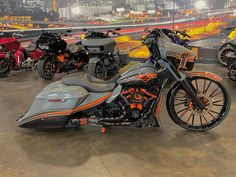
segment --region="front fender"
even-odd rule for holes
[[[101,59],[97,57],[93,57],[89,59],[89,63],[87,67],[87,71],[90,75],[95,76],[96,76],[95,70],[96,70],[97,63],[101,61]]]
[[[229,46],[233,47],[234,49],[235,44],[232,44],[232,42],[227,42],[221,46],[218,50],[218,52],[224,48],[224,47]]]
[[[89,64],[95,64],[101,61],[101,58],[95,57],[93,57],[89,59]]]
[[[206,77],[218,82],[222,82],[223,80],[221,77],[213,73],[209,72],[190,72],[192,73],[187,73],[187,77],[194,77],[199,76]]]
[[[1,52],[0,53],[0,58],[2,58],[6,59],[7,58],[5,53]]]

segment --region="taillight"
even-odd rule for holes
[[[66,99],[48,99],[48,102],[62,102],[66,101]]]

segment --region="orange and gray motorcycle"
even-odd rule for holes
[[[165,55],[165,50],[159,37],[158,31],[152,30],[143,40],[143,44],[148,47],[152,55],[152,60],[138,64],[119,76],[118,75],[110,80],[104,81],[94,78],[87,74],[80,78],[77,76],[69,76],[62,79],[49,85],[40,93],[36,97],[31,107],[22,117],[17,119],[17,122],[20,127],[31,128],[53,128],[74,127],[91,124],[100,125],[104,134],[106,127],[116,126],[147,127],[160,127],[159,114],[163,89],[167,82],[172,81],[174,85],[170,86],[166,101],[167,110],[172,120],[178,125],[188,130],[197,131],[204,131],[215,127],[221,123],[226,117],[230,109],[230,96],[224,86],[221,78],[213,73],[203,72],[187,72],[192,69],[195,58],[190,58],[188,52],[180,54],[182,59],[174,62],[167,59]]]

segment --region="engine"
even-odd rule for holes
[[[33,59],[29,57],[24,61],[22,62],[21,67],[25,69],[32,69],[34,67],[34,63],[35,64]]]
[[[158,89],[153,89],[155,90],[143,88],[129,88],[126,90],[122,91],[121,95],[126,99],[129,104],[129,109],[130,113],[129,117],[131,121],[135,121],[144,115],[149,109],[151,105],[157,97]]]
[[[150,109],[154,103],[158,95],[159,90],[156,88],[136,88],[130,87],[122,90],[122,91],[118,98],[113,102],[102,108],[99,112],[99,117],[101,117],[100,122],[106,122],[113,123],[115,125],[119,123],[122,125],[126,123],[128,123],[135,122],[144,117],[149,111],[150,113]]]

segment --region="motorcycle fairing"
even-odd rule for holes
[[[0,40],[0,44],[4,44],[6,46],[6,50],[11,51],[16,50],[14,49],[19,49],[21,44],[20,43],[16,38],[11,37],[9,38],[1,38]]]

